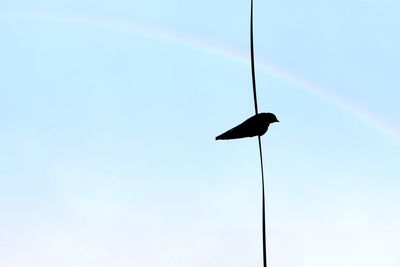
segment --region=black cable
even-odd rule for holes
[[[260,159],[261,172],[262,182],[262,229],[263,249],[263,267],[267,267],[267,257],[266,238],[266,220],[265,193],[265,188],[264,175],[263,158],[262,151],[261,138],[259,135],[258,138],[259,149]]]
[[[263,251],[263,267],[267,267],[267,258],[266,235],[266,221],[265,216],[266,218],[265,212],[266,208],[265,207],[265,189],[263,160],[262,151],[261,137],[258,135],[259,152],[260,156],[262,185],[262,229]],[[251,0],[250,24],[250,43],[251,61],[252,81],[253,93],[255,112],[256,116],[258,113],[257,97],[256,90],[256,83],[255,66],[254,53],[253,20],[253,0]]]
[[[250,41],[251,59],[251,63],[252,77],[253,93],[255,109],[255,113],[257,116],[258,112],[257,98],[256,89],[256,80],[255,71],[254,52],[253,33],[253,0],[251,0],[251,5],[250,24]]]

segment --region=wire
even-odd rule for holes
[[[264,173],[263,160],[262,149],[261,138],[262,137],[258,136],[259,151],[260,159],[261,174],[262,182],[262,229],[263,251],[263,267],[267,267],[267,257],[266,236],[266,222],[265,215],[266,211],[265,202],[265,190]],[[254,53],[253,20],[253,0],[251,0],[250,24],[250,43],[251,61],[252,81],[253,93],[255,112],[256,116],[258,113],[257,97],[256,88],[256,81],[255,66]]]
[[[266,216],[265,197],[265,190],[264,173],[262,149],[261,141],[261,137],[259,135],[258,138],[259,149],[260,159],[261,172],[262,182],[262,229],[263,249],[263,267],[267,267],[267,257],[266,238]]]
[[[255,71],[254,52],[253,32],[253,0],[251,0],[251,5],[250,24],[250,44],[251,60],[252,80],[253,92],[255,111],[256,116],[258,113],[257,97],[256,90],[256,80]]]

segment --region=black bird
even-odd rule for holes
[[[253,116],[248,119],[242,123],[220,135],[216,137],[216,140],[225,140],[242,138],[247,137],[261,136],[266,133],[270,124],[275,122],[279,122],[276,116],[272,113],[260,113]]]

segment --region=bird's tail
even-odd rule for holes
[[[249,137],[249,136],[242,133],[235,133],[234,131],[230,130],[216,137],[215,140],[224,140],[237,139],[245,137]]]
[[[215,136],[215,140],[225,140],[232,139],[228,137],[226,133],[220,135],[216,137]]]
[[[222,140],[222,138],[220,134],[219,136],[215,137],[215,140]]]

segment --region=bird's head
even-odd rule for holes
[[[260,113],[265,121],[269,123],[279,122],[279,121],[276,116],[275,114],[271,113]]]

